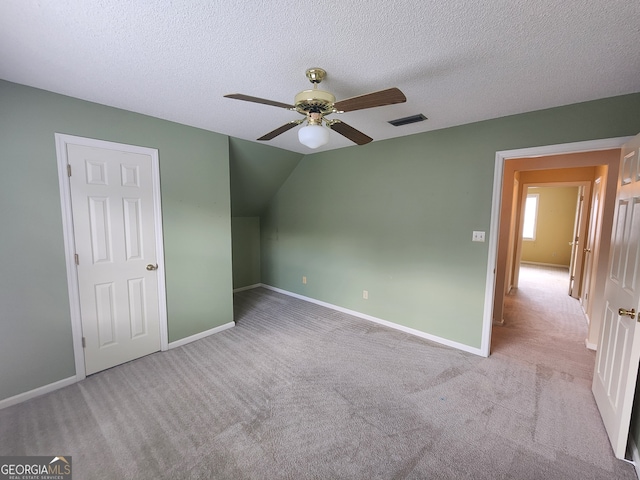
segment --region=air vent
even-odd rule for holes
[[[410,116],[393,120],[387,122],[395,126],[400,126],[423,121],[428,119],[422,114],[418,114]]]

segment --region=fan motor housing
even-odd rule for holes
[[[323,115],[329,114],[334,112],[335,96],[328,92],[316,89],[306,90],[299,93],[295,96],[295,110],[302,114],[319,113]]]

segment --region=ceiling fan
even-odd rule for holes
[[[358,96],[336,102],[335,96],[328,92],[317,88],[319,83],[326,77],[326,71],[320,68],[311,68],[306,71],[306,76],[313,85],[313,89],[300,92],[295,96],[293,105],[241,94],[228,94],[223,97],[279,107],[298,112],[306,118],[290,121],[256,140],[266,142],[306,121],[307,125],[299,130],[299,141],[312,149],[328,143],[329,131],[322,126],[323,120],[327,127],[333,130],[359,145],[363,145],[372,141],[372,138],[338,119],[327,119],[326,115],[335,114],[405,102],[407,97],[397,88],[392,88]]]

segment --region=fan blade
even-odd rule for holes
[[[270,100],[241,94],[229,94],[224,96],[225,98],[229,98],[268,105],[279,107],[287,109],[291,109],[295,108],[294,106],[280,102]]]
[[[303,119],[299,121],[293,121],[283,125],[272,131],[257,139],[259,141],[265,141],[270,140],[302,123]]]
[[[396,87],[392,88],[359,96],[335,102],[334,106],[337,111],[347,112],[357,110],[406,102],[406,96]]]
[[[345,123],[341,121],[336,120],[329,124],[329,126],[331,129],[344,136],[355,143],[359,145],[363,145],[373,141],[373,139],[356,129]]]

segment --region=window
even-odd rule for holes
[[[539,198],[539,194],[528,194],[526,199],[524,216],[523,227],[523,239],[528,240],[535,240],[537,217]]]

